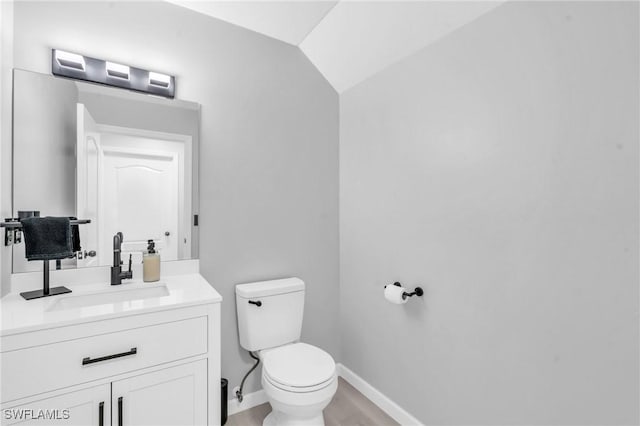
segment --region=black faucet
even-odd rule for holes
[[[121,245],[123,240],[123,236],[122,232],[118,232],[113,238],[113,265],[111,268],[111,285],[119,285],[122,283],[122,279],[132,279],[133,276],[132,271],[132,254],[129,255],[128,271],[123,272],[121,267],[122,263],[121,258]]]

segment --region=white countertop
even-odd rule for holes
[[[72,293],[30,300],[23,299],[17,291],[11,293],[0,299],[0,336],[5,336],[42,329],[75,324],[84,322],[159,311],[174,308],[221,302],[223,297],[198,273],[190,273],[164,276],[157,283],[144,283],[140,279],[124,280],[122,285],[111,286],[108,281],[100,280],[100,282],[65,285]],[[143,289],[166,284],[168,295],[150,297],[145,299],[119,301],[67,309],[51,310],[59,299],[77,297],[98,293]]]

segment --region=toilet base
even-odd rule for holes
[[[324,426],[325,424],[322,410],[317,416],[309,418],[301,418],[288,415],[280,411],[272,410],[265,418],[263,422],[263,426]]]

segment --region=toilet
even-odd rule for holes
[[[262,363],[262,373],[261,382],[268,400],[272,407],[272,411],[263,422],[263,426],[324,426],[323,409],[329,404],[337,389],[337,377],[335,363],[331,355],[319,348],[299,341],[301,333],[304,307],[305,283],[298,278],[283,279],[236,285],[236,299],[240,344],[246,350],[256,352]]]

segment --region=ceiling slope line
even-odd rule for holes
[[[320,25],[335,8],[341,0],[336,0],[330,9],[328,9],[316,23],[304,36],[298,43],[297,46],[299,47],[314,30]]]

